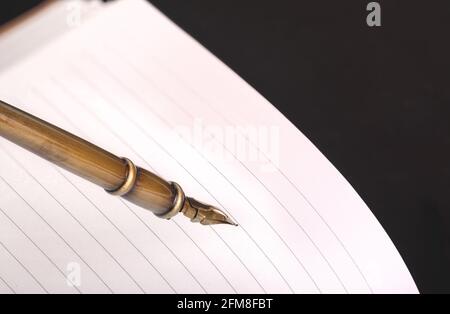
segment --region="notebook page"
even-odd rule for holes
[[[116,293],[346,293],[417,292],[414,282],[392,242],[361,199],[340,174],[302,134],[269,103],[235,74],[149,4],[140,0],[123,0],[110,5],[95,17],[0,74],[0,98],[18,107],[72,132],[120,156],[126,156],[139,165],[181,185],[187,194],[225,209],[240,225],[236,228],[225,226],[203,227],[191,223],[181,215],[168,222],[157,218],[151,213],[118,198],[112,197],[97,187],[0,138],[0,172],[0,291],[12,292]]]
[[[4,68],[25,56],[33,52],[36,46],[48,41],[69,31],[79,23],[88,19],[103,7],[101,1],[88,1],[67,0],[63,1],[44,1],[39,5],[27,13],[25,17],[18,17],[22,20],[16,25],[9,26],[8,24],[0,28],[0,48],[1,52],[0,61],[0,68]],[[36,36],[28,36],[31,32]]]

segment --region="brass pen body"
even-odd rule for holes
[[[183,192],[177,183],[168,182],[156,175],[144,169],[137,167],[128,159],[118,157],[91,143],[12,106],[0,101],[0,136],[73,173],[101,187],[112,194],[121,196],[129,201],[149,210],[163,218],[169,218],[181,211],[191,219],[205,224],[224,223],[234,224],[228,217],[219,210],[213,207],[185,197]]]

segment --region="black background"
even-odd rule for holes
[[[332,162],[351,183],[368,205],[387,231],[405,260],[420,290],[425,293],[450,292],[450,5],[450,1],[404,1],[391,0],[379,1],[382,11],[382,26],[377,28],[368,27],[366,21],[368,0],[323,1],[203,0],[152,0],[151,2],[244,78],[291,120]],[[40,1],[3,1],[0,5],[0,22],[5,22]]]

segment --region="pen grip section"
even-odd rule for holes
[[[133,188],[127,194],[123,195],[123,198],[139,206],[149,210],[158,215],[164,214],[173,207],[176,196],[173,186],[168,182],[156,175],[144,169],[137,167],[137,177]]]

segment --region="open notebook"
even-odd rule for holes
[[[50,35],[50,15],[64,19],[85,4],[70,2],[55,3],[0,36],[0,48],[11,53],[0,58],[0,99],[72,132],[120,156],[126,156],[139,165],[183,186],[187,194],[223,208],[239,223],[239,227],[222,226],[206,227],[191,223],[181,215],[168,222],[157,218],[152,213],[107,194],[99,188],[60,169],[5,140],[0,140],[0,292],[7,293],[363,293],[418,292],[402,259],[388,236],[367,207],[350,185],[331,164],[284,116],[233,72],[144,0],[120,0],[95,9],[95,13],[81,15],[81,23],[65,33]],[[20,52],[12,50],[33,40],[33,47]]]

